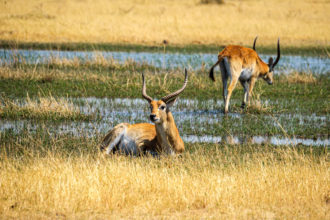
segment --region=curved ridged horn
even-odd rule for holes
[[[142,82],[143,80],[142,94],[143,98],[144,98],[149,102],[151,102],[153,99],[149,96],[146,94],[146,86],[144,77],[144,73],[142,73]]]
[[[181,93],[182,93],[186,86],[188,81],[188,74],[186,68],[185,69],[185,78],[184,83],[181,89],[178,90],[160,99],[162,100],[162,101],[166,103],[174,99]]]
[[[280,59],[280,38],[278,38],[277,49],[277,57],[271,68],[272,70],[274,68],[279,61]]]
[[[258,39],[258,36],[256,36],[253,43],[253,50],[257,51],[256,50],[255,47],[257,39]]]

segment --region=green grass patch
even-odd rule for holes
[[[28,91],[30,97],[35,97],[39,95],[44,96],[51,94],[57,97],[83,97],[134,98],[141,98],[141,89],[142,83],[141,76],[141,72],[145,72],[147,81],[147,91],[153,98],[159,98],[177,89],[182,85],[183,79],[183,70],[167,71],[148,66],[142,66],[131,64],[127,66],[83,66],[70,66],[53,65],[48,67],[47,65],[34,66],[30,65],[21,65],[14,67],[0,67],[0,81],[1,93],[6,97],[12,99],[25,97]],[[274,86],[269,86],[261,79],[258,80],[254,89],[254,95],[252,100],[257,100],[254,105],[247,109],[247,113],[276,113],[291,112],[323,114],[328,114],[329,110],[329,92],[330,78],[326,75],[313,76],[313,81],[291,81],[285,76],[275,76]],[[189,82],[184,92],[179,98],[189,98],[202,100],[209,99],[222,99],[222,84],[219,74],[215,83],[209,80],[207,71],[199,71],[195,72],[189,72]],[[231,99],[231,103],[241,102],[243,97],[243,89],[238,83]],[[229,107],[236,108],[232,103]],[[269,104],[263,104],[268,100]]]
[[[189,135],[204,136],[202,135],[219,136],[223,138],[233,136],[242,139],[242,142],[247,142],[254,136],[261,136],[266,138],[270,138],[274,137],[294,139],[292,138],[327,139],[328,137],[330,128],[328,124],[328,120],[325,121],[309,119],[305,119],[304,115],[294,118],[291,114],[286,115],[278,114],[279,115],[263,114],[252,114],[246,113],[237,118],[235,115],[222,116],[224,115],[219,114],[218,123],[212,123],[206,120],[204,122],[186,121],[182,122],[179,124],[177,123],[182,134]],[[196,117],[197,118],[202,116],[197,114]],[[209,120],[212,122],[212,119]]]
[[[207,71],[189,71],[189,82],[184,92],[180,95],[180,99],[190,99],[199,101],[196,106],[191,107],[183,102],[174,105],[174,111],[196,112],[195,117],[206,117],[205,122],[197,122],[193,120],[186,120],[180,115],[176,116],[176,121],[182,135],[206,135],[223,136],[230,135],[247,138],[259,135],[267,137],[276,136],[294,138],[328,138],[329,130],[329,92],[330,78],[326,75],[315,76],[304,73],[294,73],[288,76],[284,75],[275,76],[274,85],[269,87],[262,79],[257,80],[250,106],[243,110],[240,107],[243,96],[243,88],[238,83],[231,99],[230,108],[231,115],[224,117],[222,113],[223,105],[217,104],[218,100],[222,100],[222,86],[220,74],[216,75],[217,79],[215,83],[209,80]],[[122,65],[111,63],[78,65],[61,63],[54,63],[50,65],[29,65],[23,64],[0,67],[0,81],[1,95],[4,99],[1,108],[0,117],[7,119],[23,119],[59,121],[64,120],[76,121],[87,120],[97,123],[107,120],[106,116],[98,115],[97,110],[91,115],[85,115],[78,111],[70,115],[61,115],[61,111],[55,108],[51,110],[51,106],[63,97],[70,97],[70,106],[83,106],[87,107],[83,100],[71,102],[71,99],[88,97],[105,98],[142,98],[141,91],[142,81],[140,72],[146,73],[147,92],[151,97],[158,99],[182,86],[183,78],[183,70],[166,70],[129,62]],[[133,120],[125,115],[118,115],[109,123],[109,127],[113,127],[117,123],[129,121],[131,123],[148,122],[148,105],[146,101],[143,106],[127,106],[123,103],[114,105],[103,104],[93,107],[100,110],[108,109],[110,111],[145,110],[146,114],[145,118],[139,117]],[[17,101],[26,99],[27,93],[33,102],[34,110],[29,109],[25,103],[18,105]],[[219,123],[209,123],[207,118],[208,114],[219,119]],[[48,100],[47,104],[41,105],[40,99]],[[210,100],[211,104],[207,104],[206,100]],[[65,106],[63,103],[56,106]],[[313,116],[321,116],[314,119]],[[291,117],[296,115],[300,117]]]

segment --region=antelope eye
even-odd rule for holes
[[[165,109],[165,106],[160,106],[160,109],[163,110]]]

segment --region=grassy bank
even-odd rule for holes
[[[154,97],[161,97],[174,90],[180,87],[183,79],[183,75],[182,70],[167,71],[142,64],[128,63],[121,65],[103,62],[102,64],[72,64],[30,65],[6,66],[0,67],[0,86],[5,97],[13,99],[20,97],[26,97],[27,91],[32,98],[39,95],[44,96],[51,94],[57,97],[86,97],[131,98],[141,98],[141,71],[145,72],[148,80],[148,92]],[[265,112],[276,113],[279,111],[293,111],[298,107],[304,113],[310,113],[323,114],[328,113],[329,108],[327,100],[329,87],[329,77],[325,75],[314,76],[310,74],[293,72],[290,76],[283,75],[275,76],[275,85],[269,86],[261,79],[258,80],[254,90],[256,100],[269,100],[274,103],[274,107]],[[220,74],[216,75],[217,79],[216,84],[209,80],[207,70],[202,70],[195,72],[190,72],[188,86],[180,98],[215,99],[222,99],[221,93],[222,89]],[[232,100],[235,107],[235,100],[240,104],[243,94],[243,90],[238,83],[236,90],[234,90]],[[288,103],[294,99],[295,105],[293,106]],[[287,103],[284,109],[280,107],[283,103]]]
[[[146,65],[129,62],[122,64],[114,63],[110,60],[99,60],[99,62],[83,63],[72,61],[56,61],[48,64],[38,65],[16,64],[0,67],[0,83],[3,101],[0,110],[0,115],[3,119],[10,120],[31,119],[31,123],[41,127],[54,127],[54,131],[61,132],[61,127],[51,124],[59,120],[80,121],[90,121],[97,126],[104,127],[104,132],[119,123],[124,122],[136,123],[141,122],[148,122],[148,103],[144,102],[135,104],[125,101],[117,103],[100,99],[88,104],[85,98],[89,97],[114,99],[119,98],[141,98],[141,72],[145,72],[147,81],[147,91],[153,98],[159,98],[180,87],[183,81],[183,70],[165,70]],[[242,85],[237,85],[231,100],[230,110],[231,114],[227,117],[222,114],[223,104],[217,102],[223,98],[220,74],[216,74],[217,80],[215,84],[208,78],[208,74],[204,69],[196,72],[189,71],[189,82],[180,99],[172,109],[176,113],[185,112],[185,115],[175,115],[176,122],[182,134],[199,136],[208,135],[225,137],[230,136],[242,137],[247,143],[252,136],[302,138],[327,139],[329,135],[329,105],[328,101],[329,79],[327,75],[316,75],[294,72],[288,75],[281,74],[275,77],[275,84],[271,86],[267,85],[262,79],[258,80],[254,90],[254,96],[251,100],[251,105],[245,110],[240,109],[243,93]],[[74,131],[79,131],[79,125],[70,125]],[[93,109],[83,114],[78,109]],[[47,125],[43,126],[39,119],[45,120]],[[204,120],[195,120],[200,117]]]
[[[0,40],[0,48],[5,49],[9,49],[14,50],[18,49],[37,50],[44,50],[77,51],[123,51],[128,52],[132,51],[139,52],[154,52],[161,53],[165,52],[176,53],[212,53],[216,54],[222,50],[226,45],[224,44],[198,45],[200,44],[181,45],[177,45],[167,44],[164,48],[164,44],[149,45],[141,44],[131,44],[127,43],[123,44],[103,43],[77,43],[73,42],[69,43],[51,43],[29,42],[21,42]],[[320,46],[285,46],[281,45],[281,54],[286,55],[297,55],[320,56],[329,57],[330,45]],[[276,54],[276,44],[268,46],[257,45],[257,52],[264,54]],[[253,38],[250,43],[243,46],[252,47]],[[233,43],[234,44],[240,44],[238,43]]]
[[[162,158],[161,160],[148,157],[144,158],[132,158],[115,155],[111,157],[104,158],[99,155],[97,149],[100,137],[86,138],[76,138],[68,136],[50,136],[45,132],[40,131],[34,136],[28,132],[15,136],[1,134],[0,159],[0,214],[1,218],[106,218],[110,217],[157,218],[165,217],[184,218],[282,218],[303,218],[324,219],[329,218],[329,166],[327,148],[301,148],[243,145],[232,146],[205,144],[186,144],[187,151],[179,158]]]
[[[146,1],[135,0],[113,1],[98,0],[94,1],[60,1],[46,2],[39,0],[33,0],[26,4],[24,0],[0,1],[0,39],[5,41],[26,42],[41,42],[70,43],[77,42],[99,44],[109,43],[115,45],[121,44],[144,45],[154,46],[161,45],[164,40],[168,41],[170,45],[223,45],[232,44],[251,45],[255,35],[259,36],[258,45],[268,48],[276,45],[276,39],[280,36],[283,48],[329,48],[329,30],[328,26],[330,5],[328,1],[292,1],[278,0],[262,1],[258,0],[248,1],[240,1],[228,0],[223,4],[201,4],[201,0],[165,1],[150,0]]]

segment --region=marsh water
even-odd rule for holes
[[[230,113],[225,117],[222,111],[223,103],[219,100],[207,100],[179,99],[176,104],[171,110],[174,116],[175,121],[183,139],[187,143],[221,143],[234,144],[245,143],[260,144],[287,145],[328,146],[329,142],[328,137],[303,138],[291,134],[299,133],[299,130],[310,129],[318,130],[327,127],[329,123],[329,117],[324,115],[307,114],[309,115],[283,113],[275,116],[269,115],[259,116],[260,125],[254,128],[257,132],[256,134],[242,132],[245,124],[255,120],[253,115],[248,115],[236,113]],[[118,123],[126,122],[131,123],[140,123],[145,122],[149,123],[148,118],[149,110],[148,105],[144,99],[123,99],[119,98],[113,99],[88,97],[90,98],[76,98],[71,100],[75,105],[79,107],[79,111],[87,115],[96,115],[99,120],[93,121],[82,121],[46,122],[31,120],[0,120],[0,130],[3,132],[13,132],[18,134],[25,129],[31,132],[35,132],[41,129],[53,134],[66,134],[80,137],[85,136],[92,137],[96,135],[103,135]],[[277,129],[280,131],[281,127],[285,127],[288,133],[282,132],[272,132]]]
[[[14,50],[0,49],[0,65],[19,61],[33,64],[40,63],[46,63],[53,59],[65,59],[70,60],[77,59],[84,62],[94,60],[100,57],[111,60],[114,60],[120,63],[123,63],[128,60],[138,63],[143,63],[157,67],[166,69],[183,68],[185,67],[189,69],[197,70],[203,68],[208,68],[214,64],[217,60],[217,54],[203,53],[192,53],[188,54],[182,53],[163,53],[141,52],[117,52],[83,51],[64,51],[42,50]],[[294,56],[282,55],[279,63],[277,67],[277,73],[289,73],[293,71],[303,72],[317,74],[326,74],[330,72],[330,59],[322,57],[300,56]],[[260,56],[263,60],[267,61],[270,56],[276,57],[276,54],[272,55],[261,55]]]
[[[173,114],[183,140],[188,143],[202,142],[211,143],[225,143],[234,144],[243,143],[285,145],[295,145],[299,144],[313,146],[328,146],[329,142],[328,133],[330,120],[328,114],[323,115],[310,113],[305,114],[300,111],[289,113],[267,114],[256,117],[250,114],[244,114],[232,112],[225,116],[222,111],[223,107],[222,99],[203,100],[191,99],[179,99],[172,109]],[[114,99],[89,97],[70,99],[79,109],[82,114],[97,116],[98,120],[90,121],[73,121],[53,122],[30,120],[0,120],[0,131],[19,133],[24,130],[35,132],[42,128],[52,134],[69,134],[75,136],[88,136],[103,135],[116,124],[124,122],[135,123],[148,122],[148,106],[144,99],[126,99],[118,98]],[[100,57],[122,63],[129,61],[146,64],[165,69],[170,69],[186,67],[190,69],[197,70],[211,66],[217,59],[217,54],[196,53],[192,54],[176,53],[123,52],[89,52],[34,50],[12,50],[0,49],[0,65],[16,62],[21,62],[35,64],[49,63],[53,59],[65,59],[70,60],[77,59],[81,61],[92,61]],[[276,73],[289,73],[293,71],[328,75],[330,71],[330,59],[321,57],[297,56],[286,56],[282,55]],[[295,105],[294,100],[289,100],[279,103],[265,99],[262,104],[269,105],[275,105],[283,109]],[[322,131],[323,135],[319,136],[315,135],[312,131]],[[261,55],[261,59],[267,59],[270,55]],[[236,104],[234,99],[231,104]]]

